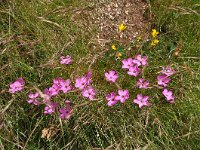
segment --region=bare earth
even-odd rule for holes
[[[99,44],[103,45],[106,43],[113,41],[117,41],[125,45],[129,43],[134,40],[137,36],[142,36],[143,39],[146,40],[148,39],[148,36],[150,24],[148,20],[144,18],[144,13],[148,10],[148,6],[147,3],[146,3],[141,0],[100,0],[97,2],[91,2],[91,6],[90,9],[84,9],[76,12],[73,18],[74,21],[78,24],[87,28],[94,27],[96,27],[98,33],[94,39],[98,39]],[[127,26],[126,30],[120,33],[118,31],[118,26],[119,24],[123,24]],[[79,19],[76,18],[78,17]]]

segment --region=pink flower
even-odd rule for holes
[[[115,100],[120,101],[122,103],[124,103],[129,97],[129,91],[127,90],[118,90],[118,94],[115,98]]]
[[[46,94],[50,96],[58,95],[61,89],[62,85],[60,84],[63,84],[64,80],[61,78],[57,78],[53,79],[53,85],[51,87],[50,86],[48,90],[45,90]]]
[[[133,59],[131,58],[126,59],[122,60],[122,68],[125,69],[130,69],[128,68],[133,67]]]
[[[72,86],[71,85],[70,86],[71,82],[68,78],[67,80],[63,80],[60,84],[61,84],[61,86],[60,90],[64,92],[62,93],[66,93],[71,90],[72,90]]]
[[[134,77],[138,76],[141,71],[138,67],[139,66],[132,66],[134,67],[130,67],[127,73],[131,76],[136,76]]]
[[[49,89],[47,88],[45,89],[44,89],[43,93],[49,96],[51,95]]]
[[[170,81],[170,80],[167,75],[163,74],[157,76],[158,84],[159,85],[166,87],[167,85]]]
[[[86,88],[82,91],[82,96],[90,99],[91,100],[93,100],[96,94],[96,92],[92,86],[90,86]]]
[[[149,57],[145,56],[141,57],[143,56],[141,55],[137,55],[136,57],[136,61],[137,59],[141,64],[141,65],[145,66],[149,64],[147,62],[148,58]]]
[[[112,82],[116,82],[116,81],[118,77],[118,75],[116,71],[111,70],[111,71],[105,73],[106,80]]]
[[[40,94],[36,92],[35,94],[31,93],[27,96],[29,97],[28,103],[31,104],[33,103],[34,105],[38,105],[39,103],[37,99],[39,95]]]
[[[142,88],[147,89],[149,84],[149,82],[144,80],[145,79],[140,78],[137,83],[137,86],[138,84],[139,88]]]
[[[142,94],[138,94],[137,97],[137,99],[133,99],[135,100],[133,102],[139,105],[139,108],[142,108],[144,106],[149,106],[150,105],[148,101],[149,97],[150,96],[144,96],[144,98]]]
[[[75,83],[75,87],[81,90],[85,88],[86,87],[91,84],[92,80],[92,74],[90,71],[88,72],[83,76],[81,77],[76,79]]]
[[[61,87],[61,84],[64,80],[63,79],[59,77],[60,78],[57,78],[53,79],[53,85],[57,85],[57,86]]]
[[[66,107],[64,108],[60,108],[59,113],[60,111],[60,118],[63,119],[69,119],[71,117],[72,111],[71,107],[70,106],[70,102],[71,101],[67,100],[66,100],[65,104],[66,102]]]
[[[108,101],[107,105],[109,106],[113,106],[120,100],[117,100],[115,99],[116,95],[116,93],[114,92],[112,92],[106,96],[106,98]]]
[[[55,84],[54,84],[48,89],[50,96],[58,95],[60,90],[60,86]]]
[[[10,87],[9,92],[11,93],[15,93],[19,91],[22,91],[23,90],[25,86],[25,82],[23,78],[20,78],[18,79],[14,82],[10,84]]]
[[[162,93],[166,98],[169,103],[174,103],[174,99],[173,92],[166,89],[164,89]]]
[[[72,89],[71,82],[69,79],[65,80],[61,78],[56,78],[54,79],[53,80],[53,84],[49,89],[45,89],[44,93],[49,96],[52,97],[50,96],[58,95],[61,90],[63,93],[66,93]]]
[[[166,76],[170,76],[174,74],[175,72],[175,70],[169,66],[165,67],[162,67],[162,73],[166,75]]]
[[[75,83],[75,87],[81,90],[88,86],[88,79],[84,76],[81,77],[76,79]]]
[[[72,56],[66,55],[68,56],[61,56],[60,59],[60,63],[62,64],[66,64],[67,65],[72,63],[73,61],[71,57]]]
[[[139,67],[140,65],[141,67],[141,62],[139,60],[135,59],[133,59],[133,63],[134,65]]]
[[[46,105],[48,106],[45,106],[44,110],[45,108],[44,114],[50,114],[54,113],[57,107],[57,103],[55,103],[52,101],[51,101]]]

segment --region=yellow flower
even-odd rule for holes
[[[159,40],[158,39],[154,39],[151,44],[151,46],[156,46],[159,42]]]
[[[159,33],[156,29],[152,29],[152,33],[151,33],[153,38],[156,38]]]
[[[123,53],[117,52],[116,54],[116,58],[119,59],[121,58],[122,54]]]
[[[118,28],[120,32],[125,30],[126,28],[127,27],[123,24],[120,24],[118,27]]]
[[[111,46],[113,50],[117,50],[116,46],[114,44]]]

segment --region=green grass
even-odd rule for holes
[[[0,96],[0,111],[7,107],[6,111],[0,115],[0,143],[1,149],[19,149],[25,147],[30,150],[41,149],[81,149],[106,148],[133,149],[148,146],[148,149],[192,149],[196,150],[200,149],[200,100],[199,102],[200,81],[200,8],[198,0],[153,0],[149,2],[153,13],[152,28],[158,29],[160,33],[159,37],[160,43],[155,49],[150,48],[148,43],[144,43],[141,52],[149,56],[149,66],[145,72],[145,77],[155,83],[156,72],[160,70],[159,66],[170,64],[176,68],[177,72],[173,77],[172,83],[170,83],[170,88],[174,90],[176,98],[175,104],[170,105],[165,102],[161,95],[161,91],[157,89],[151,89],[147,91],[140,91],[144,94],[148,94],[152,97],[150,101],[155,104],[151,107],[140,110],[130,101],[123,104],[107,108],[104,95],[110,91],[117,90],[115,86],[108,83],[104,80],[104,70],[115,69],[119,70],[121,78],[119,80],[120,85],[124,88],[131,88],[135,81],[129,77],[120,69],[121,64],[112,57],[113,51],[100,55],[91,67],[94,76],[93,83],[98,91],[99,102],[92,102],[77,109],[69,121],[61,122],[56,115],[48,116],[43,115],[43,107],[35,107],[27,104],[27,94],[34,85],[42,89],[51,85],[52,79],[59,76],[66,78],[74,78],[83,74],[87,71],[92,59],[95,55],[99,55],[100,50],[109,49],[111,43],[103,48],[97,46],[97,51],[93,50],[90,44],[96,29],[79,28],[81,27],[70,19],[75,14],[73,10],[90,7],[90,4],[85,0],[24,1],[16,0],[11,3],[4,1],[0,2]],[[19,77],[25,77],[27,88],[22,92],[12,95],[8,93],[9,84]],[[42,130],[53,125],[60,129],[50,141],[41,138]],[[56,101],[64,102],[65,99],[70,98],[74,105],[85,103],[86,100],[81,98],[81,96],[76,94],[68,94],[57,98]],[[74,59],[74,63],[69,67],[64,67],[59,64],[59,56],[70,54]],[[140,92],[139,90],[135,89],[131,91],[131,100]],[[178,45],[182,45],[179,55],[174,57],[174,53],[177,49]]]

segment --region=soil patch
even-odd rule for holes
[[[147,40],[149,35],[150,25],[149,21],[144,17],[145,14],[148,9],[148,4],[142,0],[99,0],[97,1],[93,1],[88,4],[90,4],[87,8],[77,11],[76,12],[72,20],[82,27],[91,29],[93,27],[97,27],[97,34],[92,38],[97,39],[97,40],[101,45],[106,43],[109,42],[117,41],[123,44],[127,45],[137,37],[141,35],[142,39]],[[127,26],[126,30],[122,32],[119,32],[118,29],[119,24],[123,24]]]

